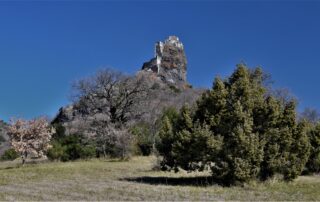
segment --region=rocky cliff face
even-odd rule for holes
[[[183,44],[180,42],[178,37],[174,36],[169,36],[169,38],[163,42],[161,41],[156,43],[155,48],[155,57],[148,62],[144,63],[142,69],[139,73],[146,74],[150,74],[152,77],[162,81],[170,85],[174,85],[178,87],[185,86],[187,83],[186,74],[187,76],[187,61],[185,53]]]

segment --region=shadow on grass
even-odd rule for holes
[[[50,161],[46,160],[30,159],[26,161],[24,165],[22,165],[21,161],[13,160],[15,161],[0,161],[0,170],[7,170],[21,168],[25,167],[32,166],[44,163],[48,163]]]
[[[18,168],[18,166],[7,166],[9,167],[0,168],[0,170],[9,170]]]
[[[156,177],[145,176],[141,177],[127,178],[120,179],[126,181],[154,185],[161,185],[182,186],[190,186],[203,187],[215,185],[226,186],[226,184],[224,184],[220,181],[217,180],[212,177],[207,177],[203,176],[199,177]]]
[[[1,165],[0,170],[8,170],[15,169],[21,167],[18,165],[10,165],[6,166],[2,166]]]

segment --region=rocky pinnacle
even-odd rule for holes
[[[170,37],[163,42],[162,41],[155,43],[155,57],[148,62],[144,63],[142,69],[143,71],[150,72],[157,75],[163,82],[179,86],[187,83],[186,79],[187,69],[187,62],[183,45],[180,41],[178,37],[174,36],[168,36]]]

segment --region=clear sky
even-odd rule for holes
[[[188,81],[195,86],[210,87],[215,75],[226,76],[231,74],[236,64],[243,61],[251,67],[260,66],[272,75],[276,86],[289,88],[299,99],[299,111],[308,106],[320,110],[320,78],[320,1],[226,1],[120,1],[46,1],[26,1],[0,1],[0,119],[7,120],[11,117],[31,118],[42,115],[54,116],[60,107],[69,103],[70,85],[74,80],[93,74],[97,70],[104,67],[112,67],[128,73],[133,73],[140,69],[143,63],[153,57],[155,41],[163,40],[170,35],[177,35],[184,44],[188,60]]]

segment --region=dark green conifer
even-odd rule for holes
[[[219,78],[215,79],[212,89],[204,93],[198,101],[194,112],[187,106],[183,107],[177,120],[172,129],[163,128],[159,135],[165,140],[169,135],[172,139],[167,149],[171,152],[160,152],[164,157],[164,164],[176,169],[181,168],[187,170],[202,170],[206,167],[210,168],[214,177],[227,183],[242,182],[257,178],[266,179],[277,174],[283,175],[285,179],[290,180],[298,176],[302,171],[308,159],[310,146],[306,132],[306,126],[302,123],[298,125],[296,119],[296,103],[292,101],[284,102],[268,93],[264,83],[264,74],[260,68],[250,70],[244,64],[240,64],[232,75],[225,82]],[[168,125],[168,120],[164,120],[164,126]]]
[[[309,172],[314,173],[319,173],[320,171],[320,123],[318,123],[314,126],[311,126],[311,128],[308,133],[308,134],[310,141],[311,146],[310,155],[309,159],[306,166]]]

